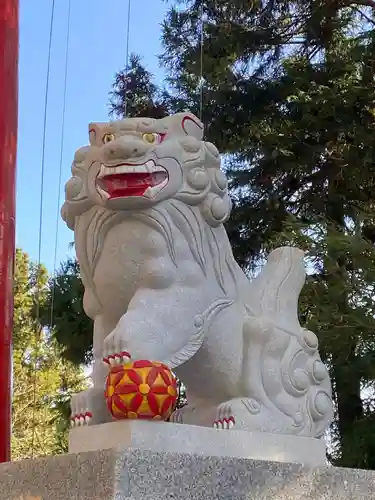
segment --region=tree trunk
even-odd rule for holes
[[[353,428],[356,421],[362,418],[363,414],[363,409],[361,397],[361,382],[360,375],[353,370],[352,365],[356,362],[355,348],[356,350],[355,342],[347,348],[346,352],[339,356],[333,356],[333,379],[336,396],[337,411],[338,417],[338,427],[341,452],[341,457],[337,465],[348,467],[358,467],[352,452],[352,438]]]
[[[333,286],[341,291],[335,298],[335,302],[342,324],[346,342],[338,342],[338,352],[332,351],[333,375],[333,383],[337,408],[338,426],[341,459],[337,465],[348,467],[356,467],[350,443],[354,425],[363,415],[363,407],[361,397],[361,375],[352,367],[356,365],[357,336],[355,331],[349,332],[345,318],[351,314],[345,285],[349,279],[347,259],[330,244],[334,237],[330,238],[331,228],[327,228],[327,239],[328,243],[326,269],[326,279],[328,287]],[[345,231],[344,216],[342,209],[342,201],[339,194],[340,190],[339,181],[334,178],[329,181],[329,191],[327,207],[327,217],[335,226],[335,230]],[[336,326],[340,327],[340,319]]]

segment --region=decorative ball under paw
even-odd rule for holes
[[[167,420],[175,409],[178,395],[176,379],[170,369],[165,365],[159,362],[154,362],[146,360],[139,360],[121,365],[111,367],[110,371],[107,377],[105,395],[108,408],[112,415],[116,419],[137,419],[160,420]]]

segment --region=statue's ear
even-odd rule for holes
[[[193,137],[201,141],[203,138],[204,132],[204,128],[203,124],[196,116],[191,113],[182,113],[178,115],[181,120],[181,127],[185,133],[185,134]]]
[[[105,125],[109,126],[107,125],[109,124],[91,123],[89,125],[89,141],[91,146],[100,146],[102,143],[102,139],[105,132]]]

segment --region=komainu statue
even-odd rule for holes
[[[319,356],[317,335],[300,326],[297,312],[299,295],[305,280],[302,250],[286,247],[275,249],[257,278],[250,281],[236,263],[223,223],[228,219],[231,209],[226,176],[220,169],[220,155],[214,145],[203,141],[203,125],[193,114],[181,113],[161,119],[132,118],[106,123],[92,123],[89,127],[90,145],[76,151],[71,176],[66,185],[66,199],[62,209],[62,217],[75,235],[75,246],[85,288],[84,308],[88,316],[94,320],[93,345],[94,349],[93,387],[73,397],[72,404],[73,421],[79,424],[98,424],[111,419],[102,393],[110,364],[123,363],[128,358],[161,361],[170,367],[187,387],[188,406],[172,414],[172,422],[314,437],[320,438],[329,425],[333,412],[329,374]]]

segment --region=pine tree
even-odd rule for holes
[[[267,1],[185,0],[170,12],[163,26],[165,50],[163,60],[169,71],[169,83],[173,91],[168,105],[176,110],[188,108],[198,113],[203,94],[203,120],[208,125],[207,136],[224,154],[234,200],[234,211],[228,229],[237,259],[248,269],[254,268],[267,250],[276,243],[301,244],[306,238],[313,270],[304,294],[302,320],[319,334],[323,353],[331,369],[337,412],[335,428],[338,444],[332,459],[336,464],[373,468],[373,397],[364,398],[362,388],[373,388],[374,326],[373,322],[374,234],[374,103],[375,39],[373,2]],[[203,45],[200,40],[203,20]]]
[[[64,359],[78,366],[81,364],[86,365],[92,361],[92,346],[93,324],[92,320],[85,314],[83,307],[84,286],[81,280],[78,261],[75,259],[70,259],[62,263],[59,269],[50,280],[45,305],[42,309],[41,319],[43,326],[52,327],[52,333],[53,337],[62,350],[62,355]]]
[[[141,62],[140,56],[133,54],[130,57],[130,62],[129,67],[116,74],[112,91],[110,94],[110,114],[116,117],[124,117],[126,106],[126,115],[132,117],[136,117],[163,118],[169,113],[162,101],[162,94],[157,87],[152,81],[153,75],[145,69]]]

